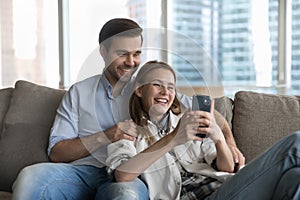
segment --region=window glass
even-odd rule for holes
[[[0,28],[0,44],[1,48],[0,59],[0,86],[2,87],[13,86],[15,82],[20,79],[31,81],[40,84],[56,87],[58,87],[59,72],[58,51],[58,22],[57,1],[37,0],[29,0],[25,1],[21,0],[1,0],[0,9],[1,9],[0,14],[1,21]]]
[[[167,34],[161,34],[162,39],[167,41],[167,61],[176,69],[178,76],[178,85],[182,87],[191,86],[195,88],[199,87],[224,88],[225,95],[232,96],[237,90],[251,90],[277,93],[278,84],[277,80],[278,70],[278,0],[264,0],[260,1],[244,0],[172,0],[167,2],[167,11],[161,16],[167,18]],[[128,5],[135,8],[129,15],[133,17],[138,16],[139,23],[144,27],[148,27],[147,22],[154,18],[148,18],[148,15],[138,15],[143,11],[147,1],[129,1]]]
[[[143,60],[158,59],[165,59],[176,69],[178,76],[178,86],[183,87],[214,87],[221,88],[225,95],[232,96],[239,90],[252,90],[260,92],[281,93],[280,87],[277,80],[278,75],[278,0],[263,0],[259,1],[243,0],[181,0],[159,1],[139,0],[101,2],[96,0],[91,0],[86,3],[74,0],[70,2],[70,24],[71,64],[72,82],[79,80],[93,74],[101,72],[103,64],[98,52],[97,39],[99,30],[108,19],[115,17],[129,17],[135,19],[145,30],[145,43],[143,51]],[[286,66],[287,74],[287,89],[284,93],[299,94],[300,61],[297,60],[299,51],[299,18],[299,0],[291,0],[292,4],[289,13],[291,20],[285,21],[291,32],[290,37],[291,64]],[[162,6],[166,2],[167,8],[161,14]]]
[[[189,81],[193,86],[221,87],[225,87],[225,94],[231,96],[238,90],[243,89],[251,90],[251,89],[268,91],[276,94],[277,74],[277,52],[278,4],[278,0],[272,0],[253,1],[249,0],[206,0],[200,1],[194,0],[174,0],[168,5],[169,13],[172,13],[169,20],[169,28],[176,30],[194,40],[199,49],[203,49],[203,51],[197,51],[189,45],[185,45],[186,41],[177,40],[178,44],[174,44],[181,48],[181,55],[186,54],[187,61],[179,61],[179,57],[169,60]],[[199,73],[203,77],[199,79]]]
[[[290,11],[291,11],[291,22],[290,26],[291,30],[291,62],[290,83],[290,87],[289,94],[300,95],[300,0],[291,0],[292,3]]]

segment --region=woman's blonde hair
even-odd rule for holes
[[[142,66],[137,75],[135,79],[134,90],[135,90],[142,86],[143,85],[148,84],[144,79],[149,72],[155,69],[159,69],[162,68],[171,71],[174,77],[175,82],[176,84],[176,76],[175,72],[172,68],[171,66],[164,62],[160,61],[149,61]],[[132,119],[137,125],[142,126],[146,126],[147,122],[150,118],[148,114],[143,108],[142,102],[140,97],[139,97],[133,92],[129,102],[129,109],[130,115]],[[181,105],[178,99],[176,94],[175,93],[175,97],[170,109],[173,113],[177,115],[181,113]]]

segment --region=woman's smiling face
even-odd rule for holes
[[[150,117],[158,122],[162,118],[164,114],[168,111],[172,104],[175,97],[175,78],[173,74],[170,70],[162,68],[157,68],[148,72],[145,76],[143,81],[144,85],[143,85],[136,90],[136,94],[141,98],[144,109],[148,112]]]

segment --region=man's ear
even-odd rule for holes
[[[102,45],[100,43],[100,47],[99,50],[100,54],[104,59],[106,57],[107,53],[107,52],[106,48]]]

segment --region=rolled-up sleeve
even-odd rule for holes
[[[202,150],[204,152],[204,156],[206,161],[209,165],[211,165],[213,161],[216,157],[217,155],[216,148],[214,142],[209,138],[207,138],[203,141]]]
[[[107,172],[110,174],[120,165],[125,161],[126,161],[137,154],[137,152],[133,141],[123,139],[118,141],[117,141],[107,146],[108,156],[108,157],[106,161],[107,168]]]
[[[69,91],[65,94],[59,107],[57,110],[57,113],[54,122],[53,126],[52,126],[49,139],[48,154],[49,156],[53,146],[57,143],[62,140],[76,138],[78,137],[78,112],[77,105],[78,97],[74,88],[72,86]]]

